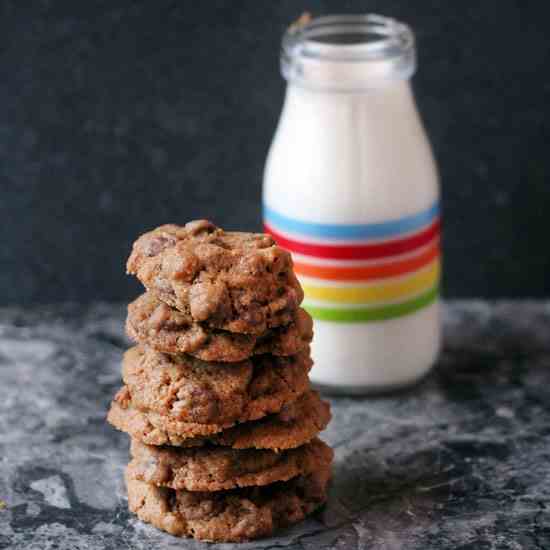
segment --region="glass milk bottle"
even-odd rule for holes
[[[416,64],[414,37],[409,27],[392,19],[374,15],[326,16],[292,26],[283,37],[281,67],[288,84],[280,121],[268,155],[264,176],[263,199],[265,229],[293,256],[296,272],[305,290],[304,306],[314,318],[315,333],[312,348],[314,363],[311,378],[317,386],[338,393],[369,393],[393,389],[414,383],[428,371],[437,358],[440,345],[439,297],[440,259],[439,187],[436,165],[416,107],[409,81]]]

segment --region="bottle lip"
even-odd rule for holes
[[[309,87],[339,90],[351,90],[380,85],[385,80],[401,80],[410,78],[416,69],[416,54],[414,34],[408,25],[391,18],[374,14],[363,15],[333,15],[314,18],[303,17],[288,28],[282,39],[281,60],[281,72],[288,81]]]

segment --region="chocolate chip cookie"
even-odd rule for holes
[[[330,465],[322,465],[312,474],[296,477],[288,481],[278,482],[260,487],[249,487],[217,492],[193,492],[160,487],[134,479],[133,467],[129,466],[126,472],[129,508],[140,519],[175,536],[192,536],[203,541],[240,542],[268,536],[277,528],[286,526],[300,521],[317,509],[325,502],[327,497],[326,490],[330,475]]]
[[[318,468],[328,466],[332,460],[333,452],[325,443],[316,438],[309,443],[299,447],[281,452],[253,449],[235,450],[227,447],[211,446],[193,448],[149,446],[133,439],[131,446],[132,459],[130,467],[134,479],[179,490],[184,489],[190,491],[217,491],[249,486],[262,486],[278,481],[285,481],[297,476],[310,474]]]
[[[150,445],[166,445],[192,447],[206,445],[220,445],[240,449],[250,448],[282,450],[297,447],[311,440],[326,427],[331,417],[329,404],[320,399],[319,394],[314,391],[306,392],[295,401],[282,407],[279,413],[266,416],[259,420],[234,425],[228,424],[202,424],[178,421],[170,417],[153,412],[145,413],[134,408],[126,388],[122,388],[111,405],[107,420],[116,428],[127,433],[137,440]]]
[[[135,341],[146,345],[158,351],[168,353],[187,353],[205,361],[232,362],[242,361],[255,354],[268,353],[284,356],[292,355],[301,351],[311,342],[313,335],[313,326],[311,318],[301,307],[295,311],[290,324],[270,329],[260,335],[234,333],[210,328],[199,322],[190,322],[186,315],[158,300],[153,293],[146,292],[129,305],[126,327],[128,335]]]
[[[143,235],[134,243],[132,252],[127,263],[127,272],[136,276],[161,301],[177,309],[188,324],[203,323],[210,327],[238,333],[262,334],[269,328],[287,324],[292,320],[294,312],[303,299],[303,292],[292,269],[291,255],[278,247],[270,236],[262,234],[226,232],[205,220],[197,220],[183,226],[164,225]]]
[[[284,404],[292,402],[309,389],[308,373],[312,364],[308,349],[289,357],[280,357],[264,354],[236,363],[220,363],[206,362],[188,355],[167,355],[142,346],[135,346],[124,354],[122,373],[133,406],[142,411],[155,412],[188,422],[225,424],[259,419],[267,414],[278,412]]]

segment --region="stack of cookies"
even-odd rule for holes
[[[113,401],[108,417],[110,423],[131,436],[131,461],[126,470],[129,508],[142,520],[172,534],[212,541],[242,541],[270,535],[275,528],[298,522],[325,502],[333,451],[316,436],[330,421],[330,409],[309,386],[308,373],[312,364],[308,347],[312,337],[312,318],[299,307],[304,295],[294,274],[290,255],[276,246],[271,237],[260,234],[226,232],[201,219],[182,226],[164,225],[140,237],[134,245],[126,268],[142,282],[147,291],[128,306],[127,332],[137,345],[126,352],[123,362],[123,386]]]

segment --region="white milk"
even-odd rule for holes
[[[306,294],[304,304],[314,318],[315,334],[312,347],[314,366],[311,376],[314,383],[337,392],[359,393],[379,391],[412,383],[424,375],[437,359],[440,343],[438,284],[439,279],[438,180],[432,153],[416,109],[408,80],[415,68],[414,40],[409,28],[395,21],[375,16],[343,16],[316,19],[306,25],[289,30],[283,41],[282,68],[288,84],[283,110],[265,167],[263,198],[266,230],[272,232],[281,245],[292,252],[297,272]]]

